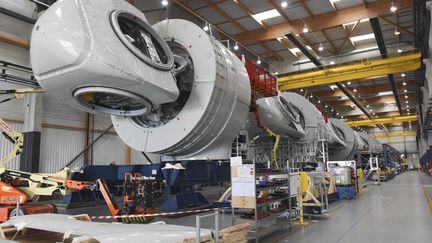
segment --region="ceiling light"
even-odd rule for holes
[[[300,88],[300,92],[303,92],[305,90],[301,89]]]
[[[403,82],[404,87],[407,83],[405,82]]]
[[[236,44],[234,46],[234,50],[238,50],[239,48],[237,41]]]
[[[384,96],[393,94],[393,92],[391,91],[387,91],[383,92],[379,92],[378,95],[379,96]]]
[[[321,44],[323,43],[321,43],[318,48],[319,51],[323,51],[324,49],[323,45]]]
[[[406,105],[406,108],[409,108],[409,105]]]
[[[308,45],[306,45],[306,47],[308,50],[312,50],[312,47]]]
[[[321,103],[320,99],[319,101],[318,99],[318,103]]]
[[[373,110],[371,109],[368,111],[373,112]]]
[[[406,76],[404,72],[403,74],[402,72],[401,77],[405,77]]]
[[[339,113],[336,113],[336,115],[339,115]]]
[[[261,61],[259,57],[256,63],[259,64],[257,65],[261,64]]]
[[[410,112],[408,112],[407,115],[410,115]]]
[[[333,65],[336,63],[333,61],[331,61],[330,64]]]
[[[278,75],[278,74],[277,70],[274,74],[274,75]]]
[[[354,89],[353,92],[357,92],[357,89]]]
[[[400,53],[404,52],[401,50],[403,49],[398,48],[397,52]]]
[[[344,117],[345,116],[341,116],[342,120]]]
[[[410,103],[408,102],[410,101],[405,101],[406,104]]]
[[[405,95],[405,98],[408,98],[408,95]]]
[[[282,9],[283,8],[286,8],[288,5],[287,1],[283,1],[281,4]]]
[[[166,0],[162,0],[161,2],[162,6],[167,6],[168,5],[168,1]]]
[[[398,29],[395,29],[394,35],[395,34],[396,35],[400,35],[400,31],[399,33]]]
[[[206,23],[204,27],[203,28],[204,31],[209,31],[209,27],[207,23]]]
[[[351,85],[351,82],[349,81],[348,80],[347,85]]]
[[[313,95],[310,95],[310,98],[313,98]]]
[[[290,52],[294,53],[301,52],[299,48],[293,48],[289,49]]]
[[[256,14],[252,15],[252,16],[257,22],[262,23],[262,21],[268,19],[276,17],[281,16],[279,12],[275,9],[273,9],[271,10],[266,11]]]
[[[369,105],[365,106],[368,108],[371,106]]]
[[[328,108],[328,105],[325,105],[325,108]]]
[[[330,87],[329,85],[330,89],[334,90],[333,91],[338,87],[335,85],[330,85]]]
[[[376,115],[376,113],[373,113],[373,115]]]
[[[365,40],[370,39],[374,39],[375,37],[374,33],[369,33],[371,34],[368,34],[357,36],[350,37],[350,38],[352,42],[356,42]]]
[[[334,109],[330,110],[333,112],[334,112]]]
[[[405,88],[404,93],[407,93],[407,90]]]
[[[303,28],[303,33],[308,33],[309,31],[309,29],[307,25],[305,24]]]
[[[397,7],[394,3],[393,1],[390,8],[391,13],[392,12],[396,12],[397,11]]]

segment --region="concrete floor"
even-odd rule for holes
[[[418,172],[413,171],[403,173],[392,180],[382,183],[378,186],[369,185],[364,194],[354,200],[342,202],[338,206],[333,208],[330,216],[308,226],[299,228],[287,236],[267,240],[267,242],[281,242],[310,243],[314,242],[325,243],[341,243],[345,242],[354,243],[374,242],[385,243],[405,243],[409,242],[421,243],[432,242],[432,214],[428,204],[420,181]]]
[[[387,182],[383,182],[379,185],[368,185],[365,189],[363,195],[353,200],[347,201],[340,201],[330,204],[330,216],[312,220],[312,223],[304,227],[299,226],[292,231],[277,232],[259,241],[260,242],[327,243],[363,243],[368,242],[387,243],[430,243],[432,238],[432,213],[429,208],[422,185],[432,185],[432,179],[416,171],[406,172]],[[67,210],[62,212],[71,214],[88,213],[92,215],[110,215],[105,205],[95,207]],[[176,218],[156,218],[167,223],[190,226],[195,226],[195,215]],[[220,220],[222,228],[231,226],[231,214],[220,214]],[[214,220],[209,218],[202,223],[204,228],[214,227]]]

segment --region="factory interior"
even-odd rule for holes
[[[249,242],[342,243],[431,243],[432,239],[432,44],[431,22],[432,1],[424,0],[0,0],[0,242],[83,243],[139,242],[152,243],[245,243]]]

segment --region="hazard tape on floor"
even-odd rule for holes
[[[227,208],[211,208],[207,209],[200,209],[184,211],[170,212],[161,213],[147,214],[137,214],[125,215],[105,216],[92,216],[91,219],[115,219],[134,218],[150,217],[161,216],[168,216],[184,214],[188,214],[206,212],[216,211],[220,211],[224,209],[229,209]]]

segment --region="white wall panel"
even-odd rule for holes
[[[22,100],[11,100],[11,101],[1,104],[0,105],[0,118],[7,119],[18,120],[22,120],[23,118],[23,104]],[[3,96],[0,96],[0,99],[3,99]]]
[[[76,131],[60,129],[48,128],[43,128],[41,138],[41,147],[40,170],[42,172],[52,173],[56,172],[60,170],[73,158],[84,149],[85,136],[84,132],[80,131]],[[83,158],[82,156],[73,164],[72,168],[80,168],[83,164]]]
[[[27,65],[30,63],[29,58],[29,53],[28,49],[26,49],[14,46],[10,44],[2,42],[0,42],[0,60],[22,65]]]
[[[0,13],[0,34],[24,41],[29,43],[31,30],[33,25],[24,22]],[[29,65],[29,53],[28,49],[26,49],[2,42],[0,42],[0,59],[5,61],[12,62],[18,64],[25,65]]]
[[[0,138],[0,159],[2,159],[6,157],[13,149],[13,144],[4,137],[6,136],[1,135]],[[19,169],[19,166],[20,156],[17,156],[14,160],[10,161],[7,165],[7,168],[14,169]],[[15,123],[10,123],[9,126],[13,129],[17,131],[20,131],[21,129],[21,124]]]
[[[120,140],[118,136],[114,135],[110,135],[106,134],[100,140],[96,142],[93,148],[94,157],[93,158],[93,165],[105,165],[109,164],[113,162],[118,165],[124,164],[125,158],[125,147],[124,143]],[[100,134],[95,133],[95,138]]]
[[[80,127],[80,128],[84,127],[84,122],[86,116],[84,112],[63,104],[57,101],[47,94],[43,94],[43,105],[42,109],[43,123],[59,125],[68,126]]]

